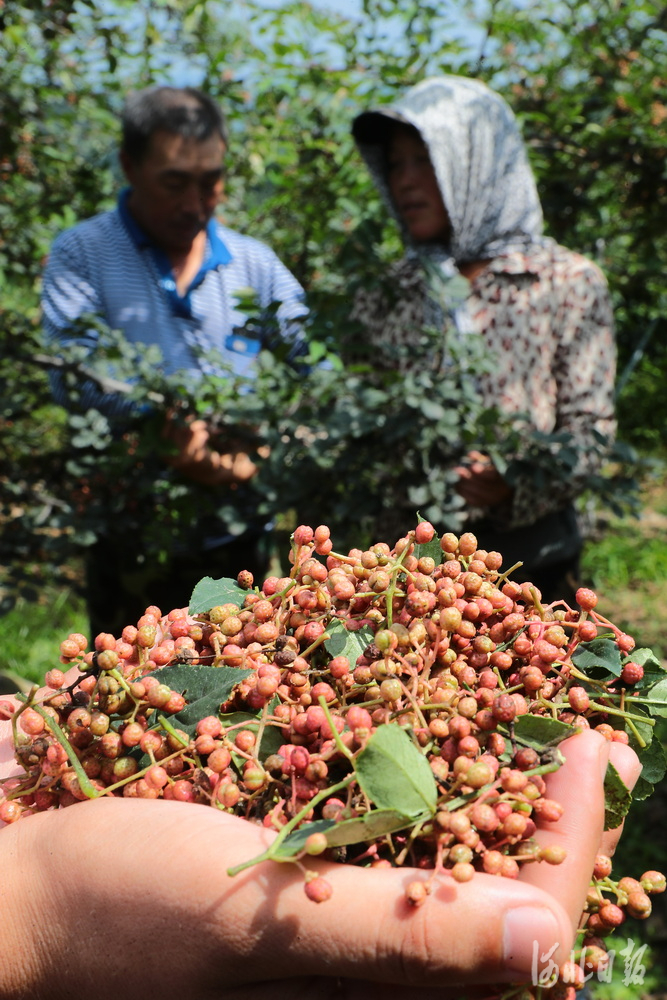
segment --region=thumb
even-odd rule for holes
[[[238,904],[249,902],[247,934],[258,912],[272,913],[272,974],[277,979],[295,975],[294,942],[298,942],[299,975],[323,975],[424,989],[428,987],[442,989],[444,985],[531,980],[538,959],[548,953],[559,963],[567,959],[573,940],[572,926],[566,910],[543,889],[512,880],[478,872],[469,883],[459,884],[447,873],[436,878],[432,892],[418,908],[411,905],[406,898],[407,885],[416,880],[426,880],[430,873],[414,869],[375,869],[323,863],[311,864],[332,885],[332,898],[319,906],[305,898],[302,876],[291,867],[270,862],[243,874],[236,896],[238,920],[241,915]],[[236,847],[236,854],[241,860],[244,847]]]

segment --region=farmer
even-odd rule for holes
[[[615,354],[611,306],[605,280],[596,264],[542,236],[542,210],[517,122],[505,101],[479,81],[447,75],[421,81],[394,104],[360,114],[353,122],[353,135],[384,201],[399,224],[408,252],[391,272],[392,297],[380,289],[365,290],[356,300],[354,313],[382,358],[382,346],[416,343],[425,324],[442,326],[447,339],[481,334],[492,362],[490,371],[479,374],[478,389],[485,404],[506,414],[527,416],[528,428],[547,434],[563,432],[570,436],[553,454],[573,449],[576,460],[571,473],[561,476],[530,468],[508,483],[487,455],[472,451],[458,468],[458,490],[467,504],[465,528],[474,532],[483,548],[502,552],[505,568],[522,559],[524,577],[537,585],[546,600],[573,596],[582,544],[573,502],[602,461],[598,435],[608,441],[615,431],[613,397]],[[457,308],[434,304],[425,275],[435,267],[445,277],[461,274],[470,282],[467,297]]]
[[[298,318],[304,313],[303,289],[267,245],[224,227],[214,216],[224,191],[224,165],[228,142],[225,120],[215,101],[194,88],[157,87],[129,94],[123,111],[120,162],[129,186],[120,193],[117,206],[64,232],[54,242],[43,279],[43,313],[46,336],[52,342],[66,344],[73,339],[72,327],[83,314],[98,314],[111,329],[120,330],[129,342],[159,346],[167,373],[182,370],[195,375],[212,370],[202,351],[216,351],[236,374],[247,374],[260,344],[239,332],[245,321],[234,297],[239,290],[253,288],[262,307],[279,300],[282,336],[299,340]],[[115,631],[136,620],[148,605],[160,600],[165,610],[184,605],[201,576],[235,576],[242,568],[260,573],[265,569],[266,526],[260,521],[240,538],[223,523],[213,523],[195,551],[177,540],[169,574],[155,564],[155,553],[128,549],[111,531],[94,546],[88,559],[88,599],[92,634]],[[186,427],[167,424],[166,433],[176,447],[173,465],[190,480],[220,489],[221,500],[239,498],[242,486],[256,469],[247,452],[236,449],[221,453],[210,446],[208,426],[195,418]],[[84,389],[83,404],[99,408],[120,427],[129,410],[122,394],[102,394],[91,381]],[[62,382],[54,378],[54,392],[59,402],[68,403]],[[83,336],[83,343],[93,349],[98,334],[93,329]]]
[[[0,866],[4,920],[0,924],[0,997],[44,1000],[75,995],[103,1000],[143,1000],[148,994],[166,1000],[384,1000],[388,989],[399,990],[402,1000],[459,1000],[489,995],[478,983],[528,981],[569,957],[597,853],[612,854],[621,830],[604,832],[603,776],[609,759],[631,790],[642,769],[634,750],[588,729],[560,744],[567,762],[547,779],[547,794],[564,805],[564,817],[535,835],[568,850],[564,863],[523,865],[517,880],[479,873],[462,885],[445,875],[422,906],[412,910],[405,899],[405,885],[425,872],[404,868],[362,868],[310,858],[307,866],[325,875],[333,887],[332,899],[318,905],[307,899],[299,867],[270,861],[230,878],[226,869],[262,852],[275,832],[212,808],[166,800],[103,798],[37,814],[0,829]],[[0,721],[0,779],[16,772],[10,722]]]

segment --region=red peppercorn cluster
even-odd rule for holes
[[[513,582],[502,570],[502,554],[481,550],[473,534],[437,536],[427,521],[392,546],[384,543],[336,554],[327,526],[299,526],[293,534],[289,575],[269,577],[258,587],[247,570],[238,576],[235,600],[224,600],[200,613],[151,607],[118,637],[100,633],[89,651],[86,637],[72,633],[60,644],[60,665],[79,669],[74,681],[57,666],[46,672],[45,685],[20,706],[0,701],[0,717],[13,720],[16,758],[23,771],[0,786],[0,820],[7,822],[102,795],[186,801],[228,811],[286,834],[304,832],[292,854],[295,862],[320,854],[357,865],[408,865],[424,870],[424,879],[409,884],[406,897],[415,907],[424,903],[435,879],[445,873],[463,883],[480,871],[514,879],[524,863],[560,864],[565,854],[557,845],[540,846],[533,834],[561,819],[562,806],[547,796],[544,776],[561,765],[554,741],[526,735],[525,720],[559,725],[560,738],[591,726],[610,740],[629,742],[624,705],[644,673],[641,664],[628,660],[635,641],[596,612],[597,596],[586,587],[578,590],[576,609],[560,601],[545,607],[535,586]],[[426,764],[435,802],[429,815],[398,820],[372,839],[331,838],[331,829],[367,815],[375,807],[360,776],[363,753],[386,727],[393,727]],[[649,894],[665,890],[665,877],[656,872],[612,882],[609,858],[597,861],[586,906],[584,948],[590,968],[604,961],[604,936],[628,915],[642,919],[651,912]],[[603,635],[613,643],[623,667],[611,681],[597,680],[577,664],[577,652]],[[190,696],[191,678],[223,679],[218,702],[196,701]],[[329,899],[331,888],[324,878],[304,867],[306,894],[317,903]],[[577,984],[561,969],[560,991]]]

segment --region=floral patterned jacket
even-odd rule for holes
[[[568,431],[579,456],[575,470],[567,482],[557,478],[538,487],[530,474],[516,482],[512,502],[504,508],[470,511],[470,520],[490,515],[501,530],[531,524],[544,515],[562,508],[583,491],[586,477],[598,470],[602,459],[596,433],[612,440],[615,429],[614,409],[615,353],[612,311],[606,281],[600,269],[592,261],[549,240],[537,245],[493,258],[473,280],[466,305],[470,325],[483,337],[493,362],[491,372],[481,375],[479,383],[485,406],[495,406],[507,414],[528,414],[534,429],[544,432]],[[390,306],[378,288],[358,294],[352,316],[363,324],[371,344],[377,344],[379,352],[389,344],[409,343],[425,322],[426,283],[418,259],[407,257],[397,264],[391,276],[396,298]]]

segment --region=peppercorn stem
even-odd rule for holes
[[[183,747],[187,747],[189,744],[189,739],[185,739],[182,734],[175,729],[164,716],[160,715],[158,717],[158,722],[167,733],[179,741]]]
[[[390,628],[393,622],[393,599],[397,588],[398,578],[398,573],[401,571],[406,572],[402,564],[408,553],[410,547],[407,545],[395,561],[393,566],[390,584],[385,593],[385,604],[387,627]]]
[[[593,701],[590,701],[590,707],[598,710],[604,713],[619,716],[629,721],[633,720],[655,726],[655,720],[646,716],[639,716],[620,709],[615,709],[608,705]]]
[[[262,713],[257,732],[256,741],[256,755],[259,756],[261,743],[267,723],[268,713],[268,703],[262,708]]]
[[[331,730],[334,741],[340,752],[350,760],[353,760],[353,754],[343,742],[337,729],[323,695],[318,696],[318,702],[324,713],[328,724]]]
[[[240,872],[265,860],[290,861],[294,859],[276,857],[276,852],[280,845],[295,828],[320,802],[345,788],[355,779],[356,775],[352,773],[340,782],[321,791],[308,802],[304,808],[282,827],[276,838],[265,852],[248,861],[227,869],[227,874],[233,877]]]
[[[57,722],[37,703],[30,706],[41,716],[59,744],[62,746],[75,773],[82,792],[89,798],[97,798],[101,793],[91,783],[88,777],[65,734]]]

